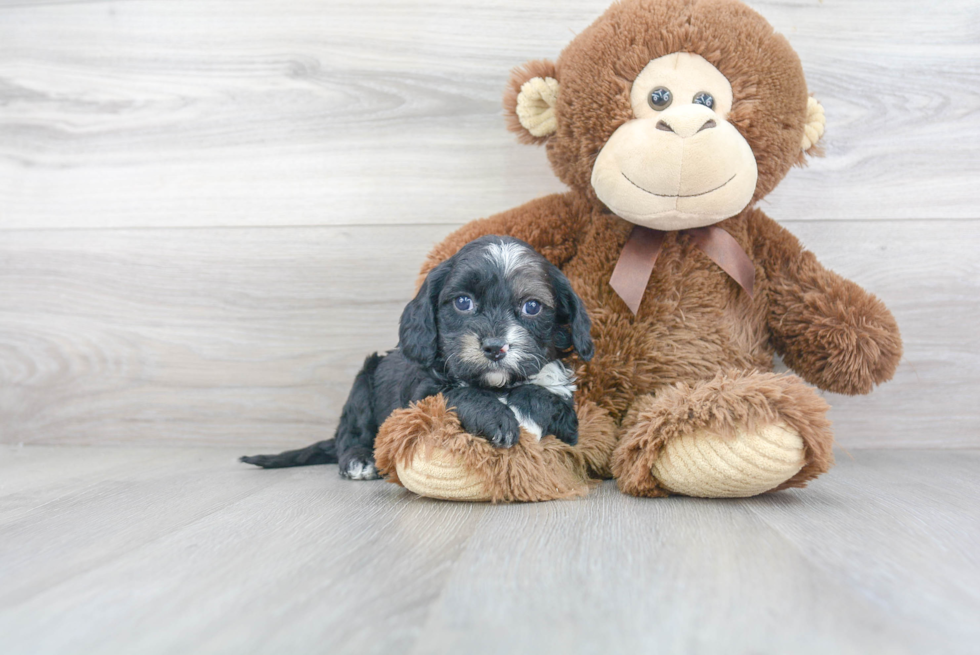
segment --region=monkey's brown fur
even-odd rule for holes
[[[515,70],[504,102],[510,125],[526,143],[544,142],[554,171],[571,188],[568,192],[540,198],[522,206],[464,226],[433,249],[421,271],[423,275],[470,240],[486,234],[505,234],[524,239],[565,272],[592,315],[596,355],[589,364],[578,362],[578,403],[591,402],[608,411],[619,427],[620,444],[613,455],[611,469],[624,493],[646,496],[666,495],[649,471],[664,442],[706,427],[723,436],[733,435],[735,426],[754,428],[781,421],[801,434],[806,450],[805,468],[778,488],[801,486],[832,466],[832,439],[824,401],[797,376],[771,374],[775,352],[804,380],[826,391],[862,395],[893,376],[903,350],[896,322],[882,302],[853,283],[822,267],[797,239],[753,206],[779,183],[792,166],[803,162],[801,143],[806,114],[807,90],[800,62],[786,40],[750,9],[732,0],[628,0],[616,4],[570,43],[557,62],[533,62]],[[607,211],[594,192],[589,179],[595,156],[618,126],[631,118],[630,85],[650,60],[678,51],[700,54],[731,81],[735,100],[729,119],[750,144],[760,171],[752,205],[718,224],[737,240],[756,266],[755,298],[751,298],[684,235],[668,233],[636,317],[609,286],[609,278],[633,225]],[[542,74],[557,78],[562,86],[555,108],[558,131],[548,138],[532,138],[513,116],[517,94],[525,80]]]
[[[386,472],[390,481],[399,483],[395,462],[411,462],[418,449],[440,448],[450,453],[480,478],[492,502],[507,502],[525,500],[553,500],[585,495],[589,490],[589,479],[610,477],[609,460],[616,443],[616,425],[606,412],[590,402],[579,402],[577,410],[579,425],[579,444],[573,447],[551,436],[538,441],[526,433],[516,445],[505,449],[494,448],[488,441],[462,432],[456,415],[446,409],[446,404],[441,394],[421,401],[405,409],[396,410],[380,428],[375,444],[378,470]]]

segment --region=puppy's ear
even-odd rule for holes
[[[574,291],[568,279],[557,267],[550,265],[550,272],[556,297],[556,313],[555,344],[559,351],[566,351],[572,347],[584,361],[590,361],[594,353],[594,346],[590,335],[591,321],[585,308],[584,304]]]
[[[433,366],[438,352],[438,337],[436,321],[436,313],[439,296],[451,267],[449,259],[430,271],[414,299],[408,303],[401,316],[399,327],[399,348],[407,358],[425,367]]]

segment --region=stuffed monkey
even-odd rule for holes
[[[864,394],[893,376],[903,350],[897,324],[883,303],[857,285],[824,268],[798,240],[756,207],[793,167],[815,152],[824,129],[824,110],[808,91],[798,56],[761,16],[737,0],[622,0],[567,45],[557,62],[533,61],[514,70],[504,102],[508,124],[522,143],[544,145],[553,171],[570,189],[464,226],[433,249],[422,270],[423,275],[474,237],[502,233],[523,239],[561,268],[589,309],[596,354],[589,363],[577,362],[578,400],[583,419],[582,452],[547,442],[500,453],[462,432],[439,398],[392,418],[378,442],[378,461],[394,479],[426,495],[458,497],[430,486],[442,476],[470,489],[471,499],[539,500],[582,492],[573,484],[551,494],[526,487],[537,477],[554,487],[553,475],[614,475],[622,492],[639,496],[739,497],[804,485],[832,466],[832,438],[825,402],[810,385],[841,394]],[[795,374],[772,373],[776,353]],[[546,448],[561,449],[561,458],[543,458]],[[436,433],[442,440],[435,446],[421,443]]]

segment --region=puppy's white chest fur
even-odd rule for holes
[[[560,361],[552,361],[541,369],[536,375],[529,378],[528,383],[537,385],[562,398],[571,398],[577,389],[573,372]]]
[[[574,382],[574,373],[558,361],[552,361],[541,369],[536,375],[529,378],[526,384],[534,384],[542,387],[551,393],[563,398],[571,398],[577,388]],[[509,405],[505,396],[499,396],[498,400],[509,407],[523,429],[532,434],[539,440],[543,437],[543,428],[530,418],[526,416],[516,407]]]

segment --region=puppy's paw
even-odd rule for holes
[[[513,413],[501,404],[499,408],[493,407],[492,411],[473,417],[465,421],[461,420],[463,428],[470,433],[487,439],[493,447],[508,448],[518,442],[520,435],[520,426]]]
[[[520,435],[520,425],[512,415],[507,417],[510,421],[500,421],[499,424],[490,429],[486,435],[481,435],[486,437],[493,447],[504,448],[510,448],[519,441]]]
[[[371,480],[380,478],[376,468],[373,456],[359,456],[355,455],[344,459],[340,463],[339,472],[342,477],[352,480]]]
[[[572,446],[576,445],[578,441],[578,419],[574,411],[563,411],[556,414],[552,419],[547,431],[561,441]]]

